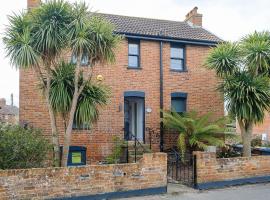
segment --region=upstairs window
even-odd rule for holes
[[[84,53],[81,59],[81,64],[82,66],[86,66],[89,65],[89,59],[87,55],[87,54]],[[71,61],[71,63],[76,65],[77,63],[77,56],[74,54],[72,54]]]
[[[171,44],[170,55],[171,65],[171,69],[179,71],[185,71],[185,49],[184,47],[179,45],[175,45]]]
[[[74,118],[72,129],[75,130],[90,130],[90,128],[91,128],[89,123],[80,124],[76,122],[76,121]]]
[[[131,68],[139,68],[140,66],[140,45],[139,41],[137,41],[129,40],[128,43],[128,67]]]
[[[171,96],[171,110],[178,113],[182,113],[186,112],[187,97],[187,93],[183,93],[177,92],[176,93],[172,93]]]

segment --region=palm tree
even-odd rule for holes
[[[180,114],[176,112],[167,111],[169,112],[164,112],[164,124],[166,128],[171,129],[179,133],[178,142],[178,147],[183,158],[187,150],[191,153],[192,151],[197,150],[201,150],[201,149],[205,150],[209,145],[220,146],[224,146],[224,142],[225,132],[224,134],[225,121],[223,117],[213,122],[210,121],[210,114],[206,114],[199,116],[197,112],[184,113]]]
[[[71,137],[72,127],[74,116],[79,114],[76,110],[78,104],[79,98],[85,87],[87,88],[92,76],[92,70],[97,63],[102,63],[113,62],[115,58],[114,50],[122,37],[113,34],[114,29],[111,24],[98,17],[89,13],[88,8],[84,3],[78,4],[70,4],[62,0],[52,0],[42,4],[40,7],[31,9],[28,13],[23,12],[18,15],[9,16],[9,25],[5,33],[4,42],[6,48],[7,54],[10,58],[12,64],[19,68],[32,68],[44,91],[44,94],[49,113],[52,132],[52,141],[54,148],[54,155],[55,163],[58,167],[60,158],[59,152],[59,140],[56,122],[56,115],[55,110],[51,104],[50,98],[52,82],[52,75],[55,69],[59,64],[60,60],[63,60],[67,50],[70,50],[77,59],[73,80],[74,89],[71,97],[62,96],[65,100],[70,97],[70,108],[67,114],[68,121],[64,136],[64,143],[62,161],[62,166],[66,166]],[[87,65],[89,69],[84,73],[81,64],[82,58],[88,60]]]
[[[77,4],[76,2],[73,7],[72,14],[72,21],[69,26],[69,30],[68,37],[70,41],[70,47],[72,54],[76,59],[75,73],[73,81],[74,89],[73,94],[71,99],[71,103],[69,112],[68,117],[67,127],[65,131],[64,140],[63,153],[62,166],[66,166],[67,164],[68,155],[71,138],[72,128],[75,115],[78,116],[78,112],[82,113],[83,111],[79,109],[76,113],[77,105],[85,106],[85,104],[78,102],[80,96],[84,90],[91,80],[92,76],[92,71],[93,67],[97,64],[111,63],[115,61],[115,49],[117,45],[121,39],[121,37],[113,34],[114,28],[113,26],[101,18],[88,12],[88,7],[83,3]],[[87,60],[88,71],[84,73],[81,60]]]
[[[251,144],[252,132],[254,124],[263,122],[266,111],[269,111],[270,105],[270,84],[269,80],[270,60],[270,32],[256,32],[243,38],[239,41],[235,43],[228,43],[230,42],[223,43],[212,49],[206,61],[206,65],[211,69],[215,70],[218,77],[224,80],[219,86],[219,90],[224,94],[225,100],[227,103],[227,109],[232,116],[236,117],[240,127],[243,144],[243,156],[251,157]]]
[[[45,100],[48,108],[50,119],[52,139],[52,143],[54,148],[54,155],[55,165],[58,166],[60,158],[59,152],[59,141],[55,115],[49,101],[49,95],[51,84],[51,70],[53,69],[58,58],[66,48],[68,41],[66,36],[69,30],[68,27],[71,22],[71,18],[70,14],[72,10],[70,4],[60,1],[50,1],[37,8],[33,9],[28,12],[23,12],[17,15],[9,16],[9,24],[5,32],[5,35],[3,39],[8,57],[10,57],[11,64],[12,64],[19,69],[32,69],[44,90]]]

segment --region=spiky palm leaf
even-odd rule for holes
[[[270,109],[270,83],[268,77],[260,76],[254,76],[247,72],[242,72],[234,76],[229,78],[221,85],[220,90],[224,93],[225,99],[227,102],[227,109],[232,114],[240,119],[244,119],[244,120],[256,123],[263,121],[265,115],[265,111]]]
[[[188,148],[191,151],[197,149],[206,149],[209,145],[222,146],[224,145],[224,139],[225,135],[227,135],[224,131],[225,119],[221,118],[216,121],[211,122],[210,119],[211,114],[207,114],[199,116],[198,113],[194,112],[179,114],[178,113],[169,111],[170,112],[164,112],[164,124],[166,128],[172,129],[179,133],[178,142],[178,146],[183,158]]]
[[[264,74],[268,75],[269,68],[270,62],[270,33],[268,32],[256,32],[252,34],[245,37],[241,40],[241,49],[244,61],[249,70],[256,75],[259,73],[260,74]]]
[[[17,68],[26,68],[36,66],[39,60],[40,54],[34,47],[35,40],[32,37],[32,29],[28,14],[24,12],[21,13],[12,15],[14,16],[8,16],[9,24],[5,32],[3,39],[3,41],[5,45],[5,49],[7,53],[7,56],[11,58],[10,59],[11,64]]]
[[[68,25],[71,23],[72,19],[71,14],[72,8],[70,4],[62,0],[52,0],[47,2],[41,6],[33,9],[29,13],[30,17],[32,18],[31,23],[32,21],[32,33],[33,31],[32,37],[35,42],[33,47],[42,54],[42,58],[48,63],[48,58],[52,61],[57,56],[61,54],[63,49],[66,49],[69,41],[67,36],[69,29]]]
[[[84,3],[76,3],[73,9],[73,21],[70,23],[69,28],[70,32],[68,33],[71,42],[70,46],[74,55],[78,57],[79,56],[87,56],[91,62],[90,65],[92,65],[98,62],[115,62],[115,49],[117,45],[122,38],[118,35],[113,34],[114,28],[110,23],[98,16],[94,13],[89,13],[87,5]]]
[[[225,77],[235,73],[235,72],[240,70],[236,67],[238,67],[241,61],[239,58],[240,53],[240,49],[238,44],[234,43],[230,43],[226,42],[221,44],[216,48],[211,49],[209,56],[207,57],[205,65],[210,69],[214,69],[216,70],[216,74],[220,77]]]

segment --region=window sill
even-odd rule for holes
[[[92,129],[83,129],[77,128],[73,128],[72,131],[77,132],[86,131],[90,131]]]
[[[140,67],[127,67],[127,69],[134,70],[142,70],[142,68]]]
[[[186,73],[188,72],[188,70],[180,70],[174,69],[170,69],[171,72]]]

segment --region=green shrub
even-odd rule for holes
[[[49,153],[51,146],[47,140],[42,137],[41,131],[36,129],[30,128],[26,129],[21,127],[17,125],[6,125],[0,124],[0,169],[11,169],[26,168],[30,168],[43,167]]]
[[[237,157],[241,157],[241,152],[238,151],[231,147],[232,146],[227,145],[226,146],[221,148],[217,153],[217,157],[220,158],[226,158]]]
[[[122,156],[124,151],[124,147],[128,146],[127,145],[127,142],[123,140],[118,137],[113,137],[113,141],[114,145],[112,152],[113,153],[109,155],[109,156],[105,158],[106,162],[106,163],[111,164],[121,163],[120,162],[121,156]]]
[[[262,141],[260,137],[258,136],[254,138],[251,140],[251,146],[253,147],[255,147],[260,146],[258,147],[262,146]]]

